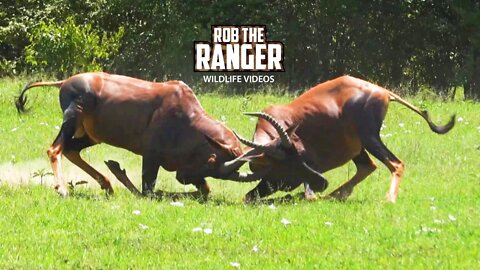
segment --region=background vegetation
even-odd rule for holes
[[[199,83],[201,74],[193,72],[193,40],[210,40],[210,25],[215,24],[265,24],[268,28],[268,39],[285,42],[286,72],[277,74],[276,85],[294,90],[309,87],[317,83],[346,73],[376,82],[385,86],[407,89],[413,93],[426,86],[445,97],[453,94],[455,87],[462,86],[465,91],[465,98],[478,100],[480,96],[480,2],[476,0],[419,0],[397,1],[376,0],[368,1],[341,0],[335,1],[318,0],[306,1],[257,1],[189,0],[183,1],[165,0],[159,1],[95,0],[80,1],[74,0],[26,0],[22,1],[0,0],[0,75],[11,75],[23,72],[34,73],[50,72],[59,77],[65,77],[75,72],[97,69],[149,79],[181,79],[190,84]],[[236,84],[236,88],[247,87]]]

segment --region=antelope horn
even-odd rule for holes
[[[319,172],[311,167],[305,162],[302,162],[302,164],[308,171],[314,175],[315,175],[315,177],[319,178],[324,181],[328,183],[327,179]]]
[[[246,139],[241,136],[234,131],[233,132],[234,134],[240,142],[241,142],[245,145],[255,149],[258,149],[263,151],[267,151],[268,147],[264,145],[256,143],[252,141]]]
[[[266,113],[262,112],[245,112],[244,115],[255,116],[261,118],[262,118],[270,123],[276,130],[280,137],[282,146],[286,148],[292,148],[293,144],[286,131],[274,117]]]
[[[315,175],[319,176],[320,177],[324,178],[322,174],[309,166],[306,162],[302,162],[302,165],[309,171]]]
[[[228,161],[224,163],[219,166],[219,171],[221,174],[225,174],[230,173],[239,169],[245,162],[249,161],[249,157],[252,156],[257,155],[261,153],[262,152],[254,148],[253,148],[248,151],[242,155],[234,159],[235,160]]]
[[[266,154],[274,157],[278,159],[284,159],[285,157],[285,153],[283,150],[260,144],[254,142],[246,139],[237,134],[235,131],[233,131],[238,140],[247,146],[248,146],[266,153]]]

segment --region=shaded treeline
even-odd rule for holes
[[[200,82],[202,74],[193,72],[193,40],[210,40],[210,25],[215,24],[266,24],[268,40],[282,41],[285,45],[285,73],[276,74],[275,84],[295,90],[307,87],[342,74],[349,74],[370,80],[386,86],[407,89],[414,93],[423,87],[427,87],[446,97],[454,87],[463,86],[466,99],[480,99],[480,0],[415,0],[397,1],[375,0],[366,1],[348,0],[329,1],[323,0],[301,1],[259,1],[255,0],[239,1],[172,0],[152,1],[102,0],[98,1],[60,0],[35,0],[13,1],[1,1],[0,20],[0,75],[10,75],[21,72],[32,72],[50,73],[63,77],[75,72],[99,69],[149,79],[180,79],[193,84]]]

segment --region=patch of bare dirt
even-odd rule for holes
[[[53,186],[54,180],[51,167],[48,160],[41,159],[33,160],[32,161],[15,163],[10,162],[0,163],[0,184],[18,185],[35,184],[41,184],[49,186]],[[74,184],[80,181],[86,181],[88,182],[87,186],[94,188],[99,188],[98,183],[82,170],[68,161],[69,160],[62,159],[62,166],[66,184],[72,180]],[[109,171],[105,164],[101,163],[93,163],[92,166],[111,180],[113,186],[122,186]],[[140,173],[135,173],[135,169],[127,168],[128,175],[134,181],[140,177]]]

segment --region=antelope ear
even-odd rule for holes
[[[216,168],[215,167],[217,156],[216,154],[211,154],[208,159],[207,162],[207,166],[212,169],[212,168]]]
[[[235,145],[237,141],[229,129],[219,122],[214,120],[207,116],[208,121],[204,120],[193,123],[194,128],[200,132],[207,140],[211,145],[220,149],[227,149],[233,152],[237,151]]]
[[[298,128],[300,124],[296,124],[298,125],[290,126],[286,131],[289,136],[297,135],[295,134],[294,134]]]
[[[305,148],[304,144],[302,140],[297,134],[293,133],[290,136],[293,145],[299,155],[302,155],[304,152],[305,154]]]
[[[212,133],[211,130],[205,130],[209,132],[202,132],[204,137],[210,142],[210,144],[216,147],[223,148],[228,148],[230,147],[229,142],[224,135],[224,133],[220,130],[214,130],[217,131]]]
[[[210,144],[216,147],[223,148],[225,145],[211,137],[207,135],[204,135],[204,136]]]

